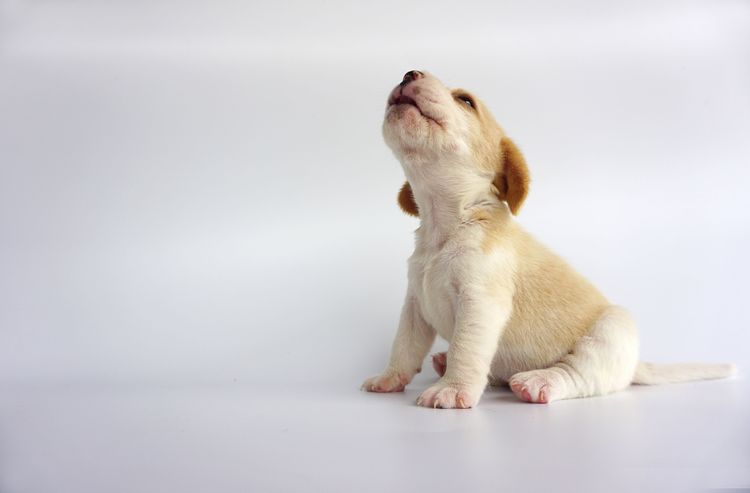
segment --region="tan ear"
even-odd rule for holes
[[[407,180],[402,187],[398,195],[398,202],[401,209],[406,213],[413,216],[418,217],[419,215],[418,211],[418,207],[414,199],[413,193],[410,185]]]
[[[500,170],[495,177],[493,184],[497,189],[500,200],[506,201],[512,213],[517,215],[528,193],[530,181],[530,175],[524,158],[521,152],[512,140],[504,136],[500,142],[502,160],[500,166]]]

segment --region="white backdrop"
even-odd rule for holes
[[[352,390],[383,366],[398,317],[416,220],[402,215],[394,200],[404,174],[380,138],[380,126],[387,94],[408,69],[427,69],[451,86],[462,86],[480,95],[526,155],[534,183],[519,221],[596,283],[610,299],[631,309],[640,324],[643,358],[656,361],[733,361],[748,368],[750,245],[750,4],[742,1],[538,2],[234,2],[118,1],[34,2],[0,1],[0,380],[4,382],[124,382],[243,383],[281,387],[286,383],[327,383]]]
[[[632,309],[641,327],[644,357],[656,360],[740,360],[747,357],[750,230],[750,8],[746,2],[632,3],[606,6],[596,2],[536,5],[426,3],[330,4],[79,2],[5,2],[2,13],[0,64],[0,249],[0,378],[251,380],[273,377],[294,380],[326,379],[346,375],[358,380],[382,365],[398,316],[415,221],[400,214],[394,198],[404,176],[379,135],[386,94],[408,68],[422,68],[480,95],[526,154],[535,182],[519,221],[598,284],[611,299]]]

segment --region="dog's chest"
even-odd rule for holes
[[[427,249],[416,252],[409,260],[409,281],[422,315],[427,323],[433,327],[441,337],[447,340],[451,339],[455,323],[456,279],[457,259],[462,250],[456,245],[447,245],[440,249]]]

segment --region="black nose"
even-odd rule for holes
[[[402,87],[403,86],[413,81],[421,78],[425,75],[421,72],[416,70],[411,70],[404,75],[403,80],[401,83]]]

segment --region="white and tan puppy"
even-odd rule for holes
[[[610,303],[594,286],[526,232],[514,220],[529,190],[529,171],[521,153],[496,122],[484,104],[465,90],[447,88],[434,75],[411,70],[390,94],[383,126],[384,139],[403,166],[407,180],[398,197],[403,210],[420,218],[415,250],[409,261],[407,292],[389,363],[380,375],[366,380],[362,388],[374,392],[401,392],[419,370],[437,334],[450,342],[448,353],[433,355],[433,365],[441,378],[420,395],[418,405],[440,408],[470,408],[477,404],[488,382],[507,382],[520,400],[547,403],[555,400],[601,395],[620,390],[633,383],[652,384],[724,377],[734,373],[734,365],[656,365],[638,362],[638,337],[635,324],[626,310]]]

